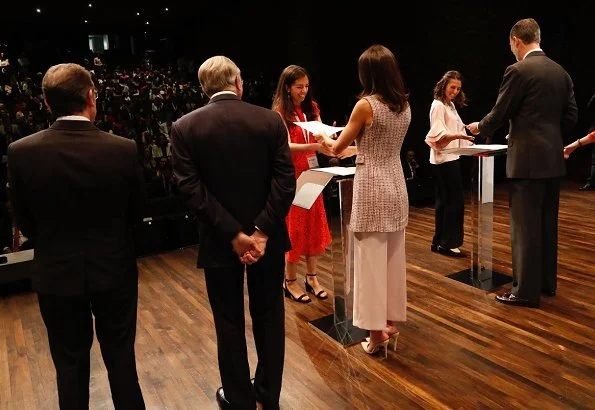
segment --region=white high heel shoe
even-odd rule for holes
[[[400,334],[401,333],[397,331],[389,336],[389,347],[392,342],[393,351],[396,351],[398,338]]]
[[[395,334],[390,335],[388,341],[389,341],[388,346],[390,348],[392,343],[393,352],[394,351],[396,351],[398,338],[400,333],[399,332],[393,333]],[[369,343],[370,339],[368,336],[365,340]]]
[[[377,353],[380,349],[384,349],[384,357],[387,358],[388,356],[388,345],[391,339],[389,338],[383,341],[384,342],[377,343],[375,344],[368,340],[361,342],[361,345],[366,353],[371,354]]]

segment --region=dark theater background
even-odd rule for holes
[[[412,122],[402,151],[414,150],[419,161],[426,164],[429,150],[423,141],[426,133],[433,86],[445,71],[455,69],[463,73],[465,79],[463,87],[469,99],[469,106],[461,111],[462,120],[469,122],[481,119],[490,109],[495,101],[504,69],[515,61],[508,45],[508,32],[519,18],[534,17],[542,27],[542,47],[550,57],[564,66],[573,78],[580,119],[572,139],[584,135],[587,125],[584,113],[588,99],[595,91],[595,59],[593,50],[592,11],[587,2],[563,2],[550,7],[539,1],[470,1],[350,2],[305,0],[298,2],[221,1],[182,2],[158,0],[154,2],[68,1],[3,2],[0,30],[0,47],[15,69],[23,51],[29,61],[29,75],[35,82],[50,65],[65,62],[91,63],[94,56],[100,57],[105,70],[128,69],[145,64],[148,58],[153,69],[162,68],[173,75],[186,70],[186,80],[198,92],[196,70],[203,60],[215,54],[225,54],[239,65],[251,89],[244,99],[259,105],[270,106],[273,88],[282,69],[288,64],[301,64],[310,71],[313,95],[320,102],[323,122],[343,125],[355,102],[359,86],[357,75],[357,58],[362,51],[375,42],[391,47],[398,59],[411,95]],[[590,148],[576,153],[568,163],[568,180],[583,181],[589,172]],[[176,214],[180,218],[189,219],[182,203],[169,196],[167,202],[155,197],[154,215]],[[496,181],[504,181],[503,158],[498,158]],[[504,143],[504,127],[491,140],[495,143]],[[191,241],[195,232],[188,227]]]
[[[58,409],[59,399],[51,339],[68,341],[70,332],[57,330],[49,340],[47,323],[73,324],[62,315],[46,323],[39,302],[61,306],[81,298],[33,292],[30,279],[41,250],[15,227],[6,190],[8,144],[47,127],[53,122],[41,99],[41,78],[52,64],[76,62],[92,70],[97,91],[97,128],[136,141],[150,203],[135,233],[138,275],[137,303],[122,311],[117,302],[128,289],[119,285],[112,302],[94,294],[91,308],[96,320],[102,304],[130,319],[135,306],[136,331],[126,326],[126,341],[133,339],[138,379],[148,409],[223,409],[219,357],[228,346],[241,355],[246,341],[255,395],[263,393],[265,401],[276,380],[261,352],[284,353],[281,410],[412,409],[595,409],[595,192],[578,191],[589,175],[593,145],[577,149],[567,162],[567,177],[562,181],[557,234],[557,278],[553,289],[540,288],[539,308],[525,308],[520,294],[517,306],[501,304],[495,297],[511,291],[513,271],[513,236],[534,238],[525,246],[514,245],[517,268],[519,247],[547,257],[521,260],[534,273],[555,255],[545,240],[552,232],[512,232],[524,224],[510,224],[509,184],[505,176],[505,155],[495,156],[494,187],[484,181],[481,198],[472,188],[482,167],[492,162],[462,155],[460,162],[465,188],[462,257],[435,249],[436,217],[427,136],[434,85],[447,70],[460,70],[469,105],[458,111],[465,124],[482,119],[494,105],[506,67],[516,62],[509,45],[509,32],[515,21],[532,16],[540,23],[543,50],[572,76],[580,120],[566,143],[586,135],[589,124],[588,102],[595,92],[595,0],[373,0],[369,1],[327,0],[119,0],[0,0],[0,315],[0,410]],[[290,64],[303,65],[310,73],[311,92],[320,105],[323,123],[344,125],[360,93],[356,60],[371,44],[384,44],[396,54],[410,95],[412,119],[400,156],[414,151],[420,167],[407,183],[409,205],[404,244],[380,246],[372,254],[403,246],[405,255],[390,251],[390,269],[366,250],[357,258],[378,263],[378,268],[362,269],[356,278],[355,242],[344,224],[351,210],[352,183],[330,182],[322,192],[331,239],[319,258],[302,258],[297,267],[296,288],[312,300],[304,304],[280,284],[285,273],[268,271],[269,262],[248,271],[243,305],[236,302],[237,279],[225,267],[207,290],[207,275],[196,263],[200,250],[196,219],[177,189],[172,173],[169,131],[174,120],[208,102],[197,81],[198,66],[212,55],[227,55],[242,69],[245,101],[270,108],[274,89],[282,70]],[[99,334],[122,323],[101,317],[81,340],[91,348],[89,376],[81,372],[70,390],[84,392],[84,379],[89,379],[89,409],[130,409],[131,405],[114,403],[117,380],[133,380],[133,373],[109,370],[115,362],[131,363],[108,353],[109,339]],[[393,315],[403,293],[393,291],[397,269],[406,275],[406,322],[399,312],[398,330],[371,352],[364,333],[353,325],[353,308],[364,305],[366,282],[388,284],[369,304],[385,319],[379,303],[387,302],[387,320]],[[84,261],[80,276],[91,286],[87,266],[108,272],[115,258],[96,259],[93,247],[81,255],[63,242],[47,268],[59,290],[60,274]],[[245,336],[234,324],[215,329],[215,320],[231,323],[221,312],[245,309]],[[283,314],[285,337],[281,351],[277,329],[263,318]],[[329,296],[326,300],[305,289],[313,272]],[[304,220],[299,227],[313,239],[323,230]],[[85,231],[80,239],[111,246],[111,237],[93,238]],[[492,143],[505,144],[505,124],[491,138]],[[532,221],[549,214],[551,207],[544,205],[533,215]],[[248,388],[242,365],[235,367],[236,377]],[[254,337],[264,327],[266,343],[256,343]],[[262,289],[278,279],[278,293]],[[71,309],[78,314],[90,311],[87,307]],[[274,257],[278,242],[266,251]],[[389,235],[369,235],[374,242]],[[116,344],[131,347],[121,339]]]

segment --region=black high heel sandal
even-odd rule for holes
[[[328,298],[328,296],[327,292],[323,289],[322,289],[317,293],[315,293],[315,291],[313,287],[308,283],[307,278],[304,280],[306,291],[311,293],[315,295],[318,299],[324,300]],[[305,276],[310,277],[315,277],[318,275],[316,274],[308,274]]]
[[[288,289],[286,284],[289,282],[294,282],[298,279],[285,279],[283,286],[285,298],[286,297],[290,299],[299,303],[303,303],[304,304],[312,302],[312,301],[313,300],[308,297],[307,293],[303,293],[303,294],[296,298]]]

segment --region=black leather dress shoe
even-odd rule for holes
[[[595,185],[593,185],[590,183],[586,183],[586,184],[580,187],[579,190],[580,191],[590,191],[595,190]]]
[[[216,399],[220,410],[231,410],[232,408],[231,403],[228,402],[224,395],[224,392],[222,387],[221,387],[217,389],[216,394]]]
[[[438,251],[440,254],[452,257],[466,257],[466,254],[461,251],[462,252],[455,252],[450,249],[442,247],[443,246],[438,246]]]
[[[505,304],[516,306],[521,306],[525,307],[538,308],[539,306],[539,302],[534,302],[524,299],[520,298],[516,296],[511,293],[506,293],[502,295],[496,295],[495,299],[499,302]]]

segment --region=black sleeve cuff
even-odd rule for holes
[[[253,224],[247,224],[249,225],[244,225],[241,230],[244,233],[249,236],[253,234],[257,230],[255,225]]]

